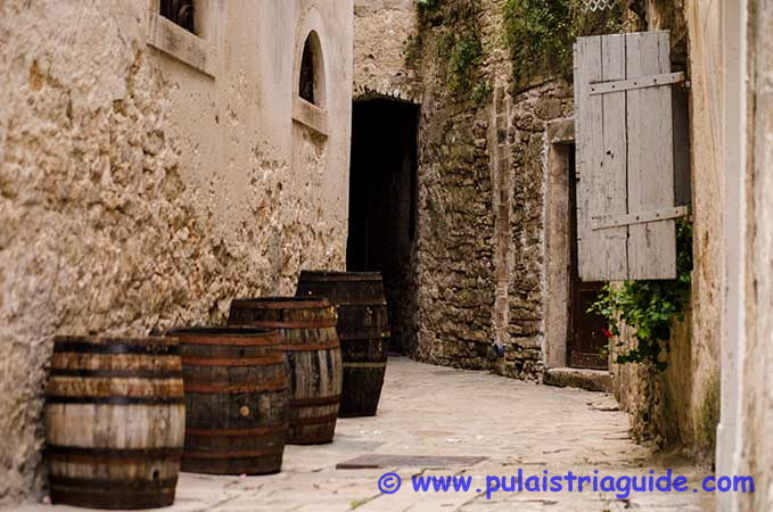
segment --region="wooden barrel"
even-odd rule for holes
[[[169,506],[174,500],[184,436],[185,418],[183,384],[178,342],[175,338],[146,338],[56,337],[46,397],[46,455],[48,462],[52,503],[103,509],[136,509]]]
[[[341,396],[342,378],[342,366],[340,344],[336,328],[336,312],[326,298],[278,298],[238,299],[232,302],[228,323],[232,325],[246,325],[279,329],[283,337],[283,347],[288,357],[291,379],[290,421],[288,444],[318,444],[332,442],[334,434]]]
[[[388,342],[390,337],[386,302],[381,274],[377,272],[337,272],[303,271],[300,276],[296,295],[325,297],[337,307],[338,317],[337,326],[341,344],[343,364],[343,383],[341,403],[339,413],[340,417],[369,416],[376,414],[386,369]]]
[[[276,330],[233,327],[192,327],[171,330],[166,334],[179,338],[181,350],[185,390],[186,416],[185,445],[182,460],[182,471],[215,474],[264,474],[280,472],[288,425],[289,375],[286,356],[278,347],[282,339]]]

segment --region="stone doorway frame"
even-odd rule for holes
[[[569,152],[573,150],[575,140],[574,119],[563,119],[548,123],[546,130],[545,149],[545,181],[546,185],[544,213],[545,231],[545,269],[544,273],[545,307],[545,333],[543,351],[545,369],[567,367],[567,345],[570,321],[569,316],[570,287],[571,247],[569,217],[566,213],[570,205],[569,162]]]

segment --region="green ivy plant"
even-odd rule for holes
[[[504,23],[505,39],[509,46],[514,64],[514,78],[516,89],[526,88],[534,77],[557,76],[570,77],[572,70],[573,44],[578,36],[622,32],[625,9],[624,2],[620,1],[614,4],[613,8],[597,12],[588,12],[580,8],[579,0],[506,0],[504,7]]]
[[[417,36],[410,40],[406,53],[406,62],[416,65],[429,38],[435,41],[435,60],[440,64],[441,80],[447,87],[448,91],[460,100],[469,101],[476,105],[482,105],[491,93],[491,86],[483,73],[484,53],[479,20],[480,16],[480,8],[478,0],[416,0],[419,16],[419,30]]]
[[[611,342],[620,337],[622,324],[630,327],[636,342],[635,347],[617,355],[616,363],[651,363],[660,371],[664,371],[668,364],[660,359],[661,354],[669,349],[668,343],[674,321],[683,319],[685,309],[690,297],[692,261],[692,225],[688,222],[680,219],[677,223],[677,265],[678,277],[674,280],[658,280],[626,281],[620,285],[607,284],[599,296],[599,300],[591,306],[589,311],[597,313],[605,317],[609,324],[608,336]],[[617,341],[616,346],[620,347],[624,345],[622,341]]]
[[[425,9],[433,9],[439,6],[440,0],[417,0],[417,2],[420,8]]]

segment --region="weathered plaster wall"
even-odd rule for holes
[[[259,3],[210,0],[202,3],[209,75],[147,45],[151,2],[54,2],[11,0],[0,3],[0,216],[0,339],[5,356],[0,360],[0,504],[18,501],[40,489],[43,478],[40,466],[42,396],[53,334],[95,332],[141,334],[179,324],[220,322],[233,296],[291,293],[300,267],[343,268],[346,226],[351,82],[351,1],[303,0]],[[292,96],[296,56],[305,36],[301,29],[310,17],[317,17],[325,56],[329,138],[312,142],[292,135]]]
[[[716,423],[718,418],[719,342],[721,333],[723,268],[722,245],[722,168],[720,115],[721,111],[720,68],[721,44],[719,7],[714,3],[667,1],[648,1],[648,22],[650,30],[669,29],[672,33],[672,61],[677,69],[686,63],[691,83],[689,96],[690,108],[689,117],[691,180],[691,211],[693,226],[693,263],[691,298],[685,320],[675,324],[669,344],[672,350],[665,356],[669,368],[663,373],[635,365],[612,365],[615,393],[622,405],[631,415],[632,432],[636,438],[652,442],[659,447],[682,447],[686,454],[701,462],[708,463],[713,459]],[[623,336],[624,349],[632,347],[631,336]],[[686,47],[685,35],[689,36],[689,54]],[[613,360],[617,352],[613,347]]]
[[[740,385],[741,404],[739,421],[742,441],[739,469],[743,474],[751,474],[755,479],[756,492],[752,495],[738,496],[739,510],[773,510],[773,377],[773,278],[770,273],[773,260],[773,206],[770,199],[773,192],[773,125],[773,87],[771,80],[773,72],[773,4],[769,1],[750,2],[749,56],[750,86],[753,97],[753,115],[749,124],[749,156],[751,164],[748,191],[746,262],[748,271],[746,277],[746,344],[744,357],[740,360],[743,376]]]

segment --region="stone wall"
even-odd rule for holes
[[[413,280],[408,296],[413,317],[409,321],[414,335],[407,348],[417,358],[435,363],[473,368],[490,368],[518,378],[539,379],[542,369],[544,278],[544,227],[545,133],[547,121],[572,116],[572,89],[562,80],[549,80],[516,94],[513,89],[511,51],[505,41],[502,3],[496,1],[439,3],[437,7],[417,10],[415,2],[402,0],[356,0],[355,5],[355,97],[385,96],[422,103],[419,127],[419,193],[418,236],[411,263]],[[462,44],[479,45],[479,56],[460,66],[458,50]],[[492,346],[500,343],[505,355],[498,360]]]
[[[204,25],[197,39],[158,19],[153,2],[56,2],[11,0],[0,3],[0,73],[6,82],[0,92],[0,342],[5,349],[0,365],[0,503],[14,503],[41,490],[42,400],[53,335],[67,333],[144,334],[176,325],[222,322],[232,297],[293,293],[295,277],[302,267],[342,268],[344,263],[351,94],[351,1],[299,0],[254,6],[209,0],[198,3]],[[328,136],[305,136],[306,126],[293,132],[294,64],[308,32],[304,26],[319,31],[325,60]],[[175,48],[156,37],[160,30],[174,41],[191,42]]]
[[[513,256],[508,288],[508,342],[505,346],[504,374],[523,379],[538,378],[544,368],[545,328],[545,313],[547,297],[545,250],[546,211],[545,196],[548,178],[548,150],[547,129],[550,122],[573,117],[573,87],[562,79],[555,79],[516,95],[513,100],[512,121],[510,131],[512,172],[511,235]]]
[[[384,97],[416,103],[420,103],[423,89],[421,80],[411,62],[410,48],[418,29],[418,23],[415,0],[355,0],[354,13],[355,17],[354,34],[354,95],[356,99],[372,97]]]

